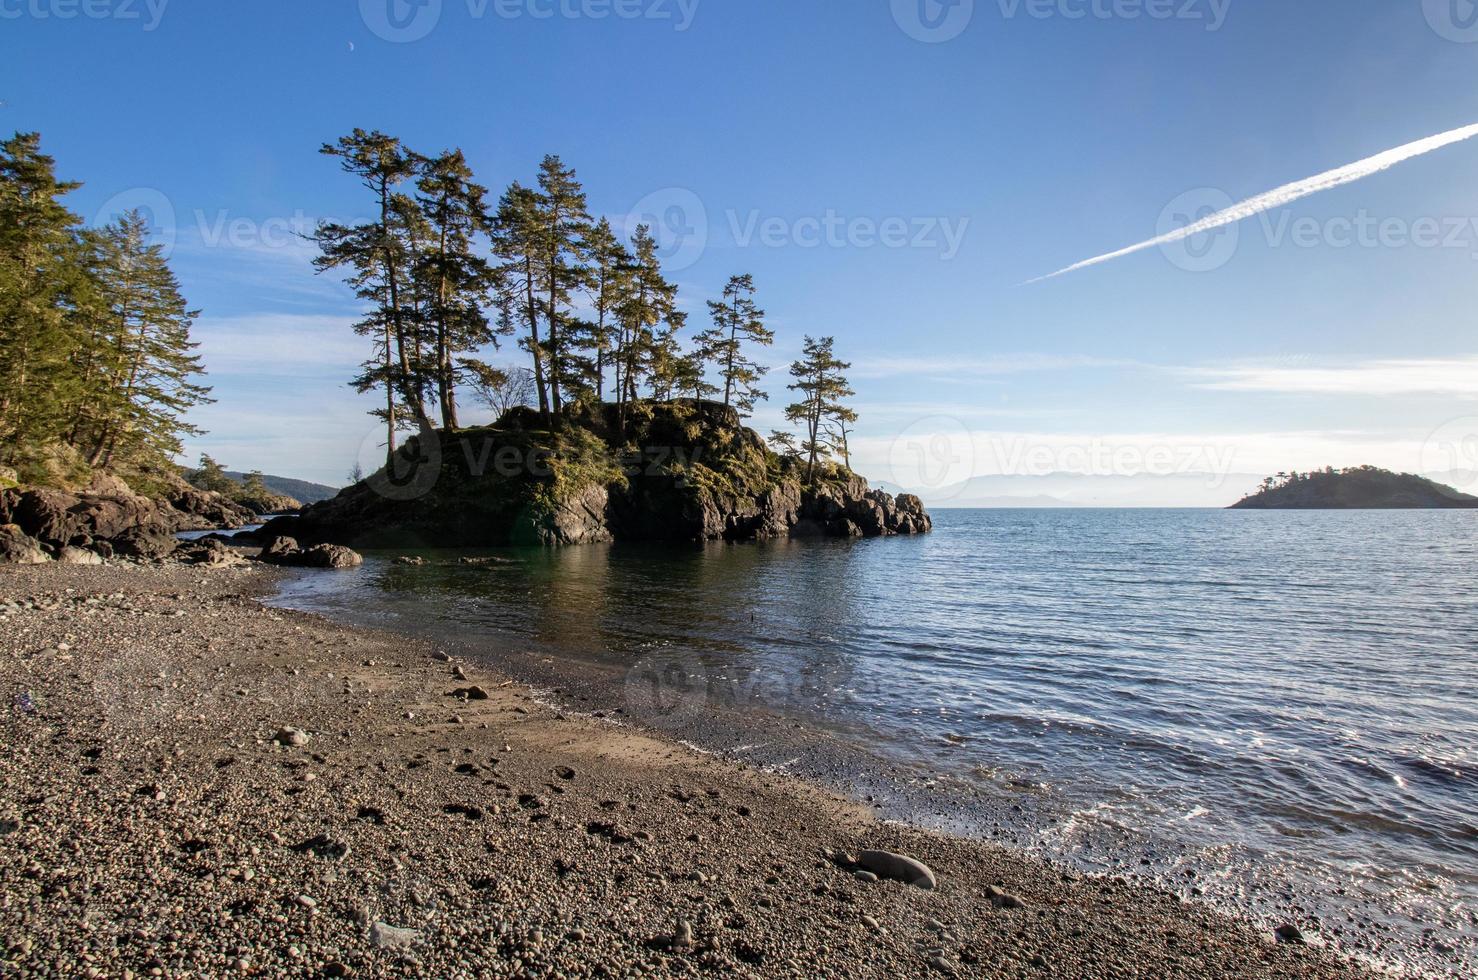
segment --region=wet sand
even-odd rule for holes
[[[1114,878],[1078,875],[997,846],[882,823],[861,807],[801,781],[698,753],[605,719],[543,704],[488,664],[448,658],[435,644],[260,605],[278,573],[256,567],[111,566],[0,568],[0,697],[0,974],[20,976],[610,976],[724,973],[753,976],[1355,977],[1367,974],[1316,947],[1286,943],[1174,896]],[[936,890],[856,874],[853,861],[866,848],[900,853],[926,863],[939,880]]]

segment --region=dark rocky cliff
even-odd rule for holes
[[[545,431],[537,413],[516,409],[494,426],[445,432],[425,432],[406,441],[392,465],[295,517],[273,521],[259,535],[265,541],[282,534],[306,543],[329,542],[361,547],[473,547],[519,543],[556,545],[619,540],[736,541],[795,536],[861,537],[929,532],[933,524],[917,497],[870,490],[864,479],[840,467],[825,466],[813,487],[804,486],[805,464],[776,454],[728,408],[707,402],[638,403],[623,426],[612,405],[569,414],[557,435]]]

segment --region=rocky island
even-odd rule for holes
[[[616,404],[570,410],[554,432],[533,409],[516,408],[489,427],[426,431],[406,441],[386,467],[329,500],[309,506],[298,515],[273,520],[254,536],[264,545],[285,536],[306,544],[330,543],[355,547],[476,547],[515,544],[562,545],[623,540],[738,541],[807,536],[868,537],[929,532],[933,524],[918,497],[869,489],[867,481],[838,463],[818,466],[809,482],[805,460],[773,451],[730,406],[692,399],[638,403],[623,423]]]
[[[1257,491],[1234,504],[1232,509],[1463,509],[1478,508],[1478,498],[1414,474],[1399,474],[1372,466],[1363,466],[1338,470],[1332,468],[1303,474],[1295,472],[1267,478]]]

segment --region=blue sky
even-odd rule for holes
[[[1178,220],[1478,120],[1478,28],[1466,23],[1467,0],[977,0],[943,8],[934,0],[431,0],[419,9],[399,0],[269,0],[233,5],[154,0],[0,0],[0,126],[39,131],[65,176],[86,181],[71,205],[90,219],[133,205],[152,209],[192,304],[218,402],[198,415],[211,434],[186,447],[246,467],[338,484],[359,455],[372,460],[378,431],[345,383],[365,351],[347,328],[356,308],[343,286],[314,275],[292,229],[366,212],[360,190],[315,149],[355,127],[383,129],[426,151],[461,146],[483,182],[497,191],[554,151],[579,170],[593,209],[625,227],[657,214],[693,324],[730,273],[752,272],[779,339],[767,356],[780,374],[806,333],[831,334],[856,368],[859,470],[947,502],[968,477],[1081,475],[1060,497],[1102,503],[1114,480],[1139,488],[1116,502],[1221,503],[1240,495],[1251,473],[1367,462],[1470,479],[1478,454],[1478,141],[1457,144],[1175,249],[1150,250],[1030,286],[1024,281],[1154,236]],[[773,427],[785,394],[778,376],[757,427]]]

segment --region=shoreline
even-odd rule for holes
[[[880,822],[859,805],[792,777],[779,776],[536,700],[530,689],[477,662],[440,660],[435,643],[262,605],[276,573],[252,568],[113,565],[0,569],[0,601],[42,600],[5,617],[6,753],[0,757],[0,962],[20,976],[239,974],[325,976],[612,974],[725,970],[745,975],[1178,976],[1356,977],[1374,975],[1317,947],[1277,942],[1240,921],[1125,879],[1077,874],[993,844]],[[938,890],[862,880],[838,857],[871,848],[912,856],[934,869]],[[288,727],[310,736],[301,747],[278,746],[272,738]],[[447,695],[473,686],[488,697],[467,701]]]

